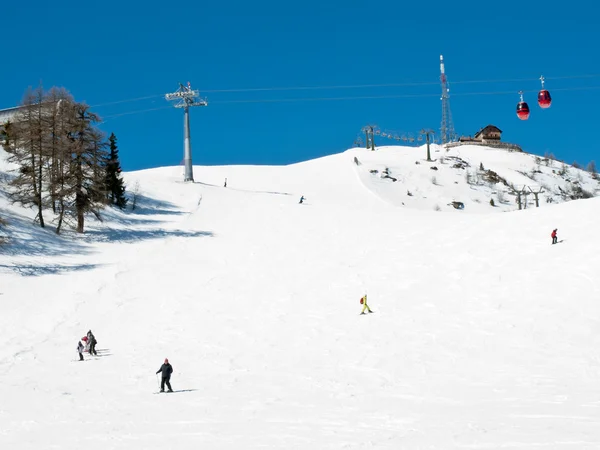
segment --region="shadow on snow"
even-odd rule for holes
[[[40,258],[40,262],[30,261],[25,262],[5,260],[0,263],[0,272],[7,270],[13,271],[24,276],[35,276],[96,269],[97,264],[67,264],[42,262],[48,258],[70,255],[83,255],[92,254],[96,250],[89,244],[98,243],[129,243],[152,239],[158,239],[170,237],[188,238],[214,236],[211,232],[174,230],[159,228],[163,221],[158,218],[151,219],[143,216],[182,215],[189,213],[177,210],[177,206],[169,202],[138,194],[136,210],[121,211],[110,207],[100,213],[115,225],[123,225],[125,228],[111,228],[101,225],[96,228],[97,221],[91,216],[86,216],[86,224],[93,225],[86,229],[83,235],[78,234],[66,227],[61,235],[56,235],[52,212],[45,211],[46,227],[42,228],[29,217],[10,210],[3,210],[0,215],[8,223],[0,229],[0,237],[6,241],[0,247],[0,256]],[[139,230],[138,227],[146,225],[153,228]]]
[[[18,256],[20,255],[50,257],[71,254],[81,254],[89,250],[85,244],[74,240],[68,239],[62,236],[56,235],[54,226],[46,226],[46,228],[42,228],[30,218],[15,214],[11,212],[3,211],[2,215],[8,224],[2,228],[2,235],[6,237],[6,244],[0,248],[0,255]]]
[[[213,232],[197,231],[169,230],[165,229],[134,230],[129,229],[108,229],[92,230],[87,231],[83,237],[88,242],[109,242],[128,243],[152,239],[158,239],[170,237],[192,238],[199,237],[213,236]]]
[[[164,200],[155,199],[142,194],[138,194],[136,200],[136,205],[133,211],[130,209],[133,200],[130,197],[128,202],[129,214],[142,215],[181,215],[186,214],[186,212],[179,210],[175,204]]]
[[[89,270],[99,267],[99,265],[93,264],[78,264],[72,265],[50,264],[22,264],[16,263],[14,264],[0,264],[0,273],[4,270],[9,270],[17,273],[23,276],[30,276],[53,275],[69,272],[73,272]]]
[[[176,393],[191,392],[199,390],[197,389],[182,389],[180,390],[174,390],[171,392],[162,392],[165,393],[165,394],[172,393]],[[155,392],[155,394],[160,394],[161,392]]]

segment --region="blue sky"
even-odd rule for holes
[[[34,0],[27,3],[11,2],[0,7],[3,39],[0,109],[18,104],[27,86],[65,86],[77,100],[89,103],[105,120],[101,128],[118,136],[123,169],[128,170],[181,164],[183,157],[183,113],[166,102],[163,94],[177,90],[179,82],[190,82],[209,102],[208,107],[191,110],[193,164],[286,164],[339,152],[351,147],[364,124],[373,123],[384,129],[413,133],[425,127],[440,130],[439,54],[443,54],[451,90],[451,108],[457,133],[467,135],[490,123],[503,130],[503,140],[518,143],[531,153],[553,152],[560,159],[583,164],[595,159],[600,100],[599,7],[592,2],[485,2],[312,1],[293,2],[257,1],[184,2],[169,4],[157,1],[43,2]],[[542,74],[553,97],[552,107],[543,111],[536,104]],[[528,121],[520,121],[514,113],[521,89],[532,111]],[[326,88],[330,86],[384,85],[404,85],[354,88]],[[275,88],[319,87],[323,89],[275,90]],[[325,98],[347,98],[343,100],[313,100]]]

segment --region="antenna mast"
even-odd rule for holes
[[[455,140],[455,132],[450,109],[449,96],[449,89],[445,72],[445,68],[444,64],[443,55],[440,55],[440,70],[441,74],[440,76],[442,92],[441,100],[442,104],[442,116],[440,132],[441,134],[441,142],[444,144]]]
[[[196,100],[195,97],[199,97],[199,90],[192,90],[190,83],[189,81],[186,86],[180,83],[180,87],[176,92],[166,94],[164,98],[168,101],[179,100],[179,103],[175,104],[175,108],[184,108],[184,160],[185,166],[184,181],[194,181],[193,177],[193,173],[191,149],[190,126],[189,121],[189,107],[200,106],[207,106],[207,101],[203,99]]]

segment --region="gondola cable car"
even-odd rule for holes
[[[544,78],[542,75],[540,78],[542,86],[542,89],[539,91],[538,96],[538,103],[541,108],[545,109],[550,107],[551,105],[552,100],[549,91],[544,88]]]
[[[526,120],[529,118],[530,112],[528,104],[524,101],[523,96],[523,92],[521,91],[519,92],[520,96],[520,100],[518,104],[517,105],[516,111],[518,118],[522,120]]]

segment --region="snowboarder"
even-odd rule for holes
[[[97,343],[97,341],[90,329],[87,334],[87,336],[89,344],[89,354],[92,355],[98,355],[95,349],[95,347]]]
[[[301,197],[299,201],[299,204],[302,204],[304,202],[305,198],[306,197],[302,196]]]
[[[551,235],[552,239],[552,244],[558,243],[557,242],[557,229],[554,229]]]
[[[157,374],[162,372],[161,383],[161,388],[160,392],[164,392],[164,387],[166,383],[168,388],[168,392],[173,392],[170,382],[170,378],[173,371],[173,369],[169,362],[167,358],[165,358],[164,362],[156,373]]]
[[[364,315],[366,310],[370,313],[374,312],[369,308],[369,307],[367,303],[367,294],[365,294],[360,300],[360,304],[363,304],[363,308],[361,314],[362,315]]]
[[[79,356],[80,359],[78,360],[82,361],[84,360],[83,355],[84,346],[81,341],[78,341],[77,349]]]

